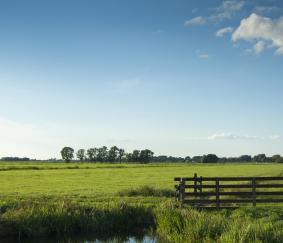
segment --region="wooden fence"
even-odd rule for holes
[[[255,207],[257,203],[283,203],[283,183],[278,183],[283,181],[283,177],[205,177],[194,175],[194,177],[184,178],[173,178],[180,184],[175,185],[176,191],[176,197],[178,201],[189,204],[196,207],[215,207],[217,208],[231,206],[236,206],[240,204],[251,204]]]

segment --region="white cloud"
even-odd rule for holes
[[[158,35],[163,33],[164,32],[160,29],[158,29],[152,32],[154,35]]]
[[[209,140],[244,140],[259,139],[259,137],[246,135],[238,135],[230,133],[218,133],[214,134],[208,137]]]
[[[231,33],[233,30],[233,28],[231,27],[227,27],[220,29],[214,34],[218,37],[222,37],[227,33]]]
[[[197,16],[199,17],[196,17],[192,19],[185,21],[184,26],[188,26],[187,27],[189,26],[196,25],[201,25],[205,24],[206,20],[201,16]]]
[[[225,19],[231,19],[236,12],[241,10],[243,7],[245,3],[244,1],[233,1],[227,0],[229,1],[223,1],[221,5],[218,7],[213,9],[214,13],[210,17],[211,20],[217,21],[221,21]]]
[[[265,49],[266,44],[265,42],[261,40],[262,41],[258,41],[253,47],[253,49],[254,53],[258,55],[259,54]]]
[[[275,54],[279,55],[283,55],[283,46],[279,48],[275,51]]]
[[[268,14],[274,12],[276,12],[281,10],[283,9],[276,6],[257,6],[254,8],[254,12],[260,14]]]
[[[273,135],[269,137],[271,138],[269,139],[274,140],[278,140],[282,137],[279,135]]]
[[[199,58],[204,59],[208,59],[209,57],[209,55],[207,54],[199,54]]]
[[[245,40],[251,42],[256,42],[253,48],[255,53],[261,53],[264,49],[268,47],[267,43],[270,42],[274,48],[276,48],[275,54],[282,55],[283,53],[283,15],[280,19],[275,20],[252,13],[249,17],[242,20],[239,27],[233,32],[232,36],[232,40],[235,42],[241,40]]]
[[[241,135],[230,133],[216,133],[206,138],[209,140],[278,140],[282,137],[280,135],[262,136],[257,136],[245,135]]]

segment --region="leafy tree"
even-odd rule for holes
[[[192,160],[190,156],[186,156],[184,160],[186,161],[184,162],[191,162]]]
[[[240,161],[238,162],[251,162],[252,161],[252,157],[249,155],[243,155],[241,156],[240,156],[238,160]]]
[[[151,150],[147,149],[143,150],[141,150],[140,153],[139,158],[139,162],[145,163],[149,163],[154,154]]]
[[[85,149],[79,149],[76,154],[77,158],[81,161],[85,160],[86,156],[85,153]]]
[[[126,158],[127,163],[128,162],[132,162],[132,153],[126,153],[126,157],[125,155]]]
[[[125,153],[125,150],[123,149],[119,149],[118,152],[118,156],[120,164],[122,161],[122,159]]]
[[[265,154],[260,154],[258,155],[257,155],[253,157],[253,161],[258,162],[266,162],[267,160],[267,158]]]
[[[108,154],[108,150],[106,146],[102,146],[104,147],[98,148],[97,153],[97,161],[102,162],[107,160]]]
[[[109,149],[108,154],[108,158],[109,162],[115,162],[118,157],[118,152],[119,150],[117,146],[113,146]]]
[[[89,160],[89,161],[93,162],[96,161],[97,152],[97,148],[91,148],[87,150],[87,156]]]
[[[195,156],[192,158],[192,162],[197,162],[198,163],[202,162],[202,156]]]
[[[64,147],[61,151],[61,153],[62,159],[66,161],[66,162],[70,162],[71,160],[74,156],[74,149],[70,147]]]
[[[134,150],[133,152],[128,154],[127,157],[129,162],[139,162],[140,158],[140,151],[138,150]]]
[[[217,163],[219,159],[215,154],[207,154],[209,155],[204,155],[202,158],[202,163]]]
[[[279,163],[283,162],[283,158],[279,155],[274,155],[274,157],[273,155],[271,159],[272,161],[273,162]]]

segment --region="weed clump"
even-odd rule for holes
[[[164,189],[160,189],[148,186],[142,186],[137,188],[131,189],[126,189],[118,192],[117,195],[120,196],[137,197],[137,196],[150,197],[174,197],[175,193],[173,190]]]

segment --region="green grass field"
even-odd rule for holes
[[[189,177],[196,173],[202,176],[283,176],[283,164],[145,164],[123,164],[57,163],[37,162],[21,163],[1,162],[0,167],[0,236],[29,237],[69,234],[80,232],[92,232],[107,235],[116,232],[128,234],[136,229],[143,230],[153,229],[170,242],[253,242],[282,242],[283,236],[283,205],[264,205],[254,208],[243,208],[235,211],[201,212],[187,208],[179,208],[171,194],[175,191],[173,177]]]
[[[196,173],[203,176],[272,176],[283,175],[283,164],[247,164],[249,165],[237,164],[205,165],[179,164],[150,164],[146,165],[132,164],[102,164],[78,163],[74,164],[56,163],[0,163],[0,194],[1,198],[23,198],[47,196],[52,197],[66,197],[81,200],[95,200],[111,198],[116,196],[119,191],[126,189],[135,188],[147,185],[156,188],[173,190],[174,183],[173,178],[179,176],[189,177]]]

